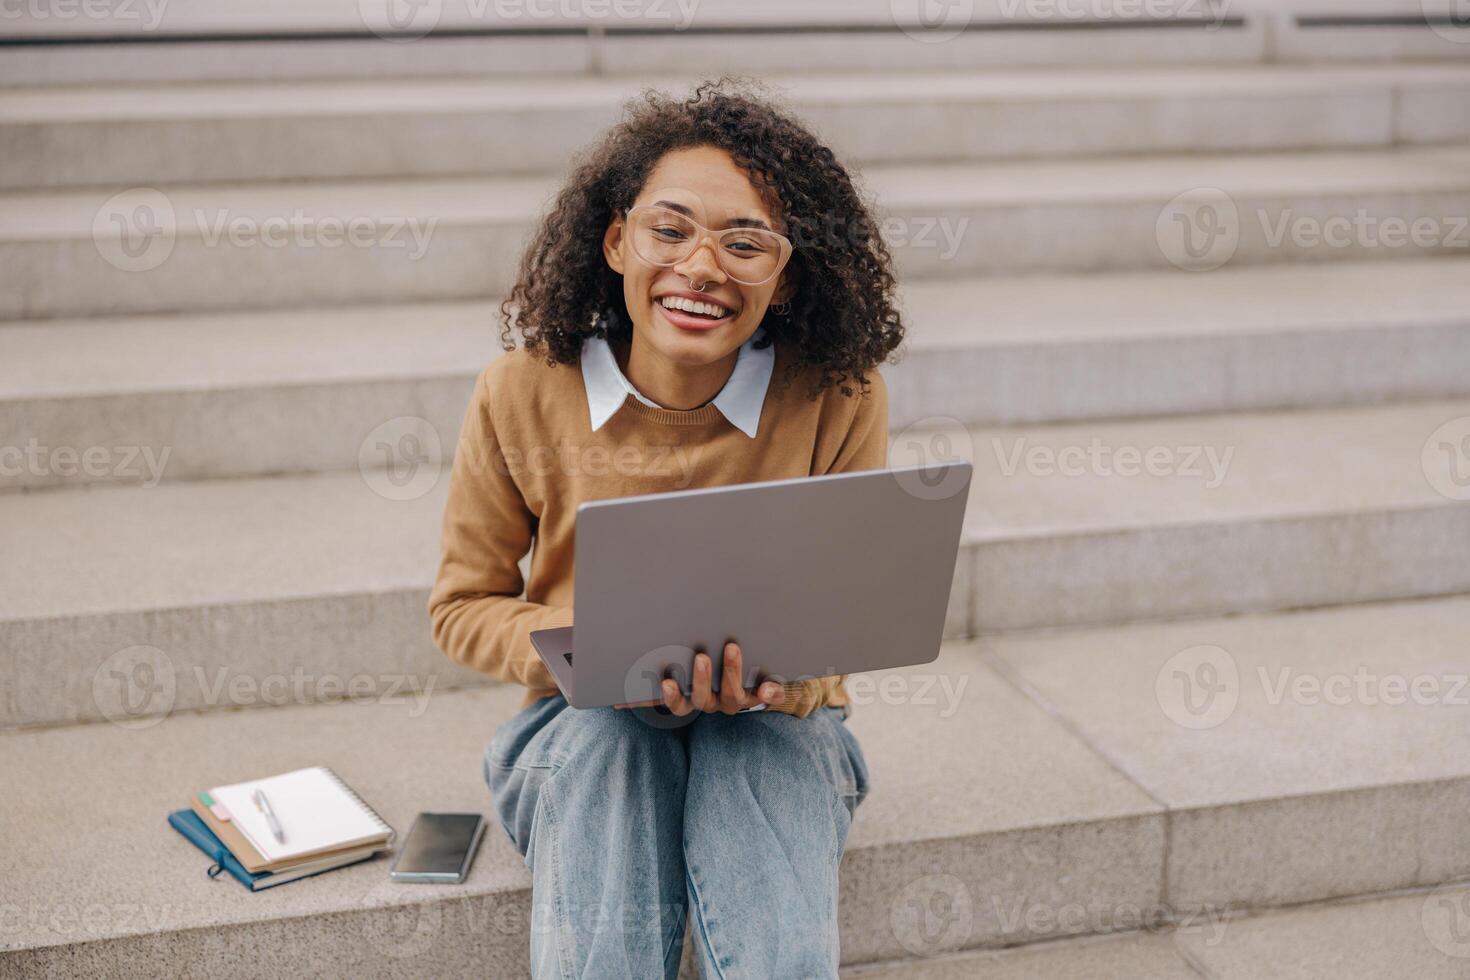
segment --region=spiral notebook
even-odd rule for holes
[[[267,862],[272,863],[349,847],[388,842],[395,831],[330,769],[323,767],[310,767],[275,776],[210,789],[209,794],[215,806],[223,809],[226,819],[236,827]],[[257,788],[264,792],[285,834],[284,843],[276,839],[264,814],[256,806],[251,796]]]

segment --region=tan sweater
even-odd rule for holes
[[[789,358],[778,341],[774,368],[754,440],[732,425],[713,404],[686,411],[649,408],[631,397],[594,433],[581,372],[577,365],[547,365],[543,358],[519,348],[496,359],[479,374],[468,408],[453,464],[443,525],[441,565],[428,605],[435,643],[452,659],[498,679],[527,686],[523,707],[559,692],[558,687],[529,640],[531,630],[573,625],[574,520],[580,502],[639,494],[886,467],[889,410],[883,377],[870,370],[867,395],[829,388],[813,401],[808,394],[812,377],[806,370],[784,381]],[[821,705],[847,705],[844,675],[787,683],[783,700],[767,707],[805,717]],[[535,539],[529,578],[524,583],[518,564]]]

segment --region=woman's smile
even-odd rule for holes
[[[727,324],[738,315],[739,310],[725,302],[687,290],[673,290],[655,297],[653,305],[660,314],[674,326],[682,330],[698,332],[708,331]]]

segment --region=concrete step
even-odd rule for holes
[[[1088,419],[1341,405],[1470,395],[1470,264],[1453,257],[1394,263],[1358,262],[1226,267],[1204,276],[1180,271],[1045,275],[910,282],[903,288],[912,335],[901,363],[885,369],[895,427],[929,416],[950,415],[970,424],[1017,424]]]
[[[361,454],[374,452],[370,434],[393,419],[426,418],[443,446],[454,444],[474,380],[482,366],[501,352],[493,303],[425,303],[412,305],[238,314],[200,314],[0,324],[0,446],[110,447],[104,466],[57,466],[55,452],[14,460],[0,472],[0,488],[117,481],[147,484],[168,480],[355,468]],[[58,342],[87,353],[70,367],[55,354]]]
[[[994,665],[1170,812],[1170,848],[1165,889],[1173,905],[1275,906],[1470,877],[1470,851],[1463,846],[1463,814],[1470,798],[1470,669],[1463,642],[1470,624],[1470,596],[1369,604],[1268,615],[989,637],[982,644],[987,663]]]
[[[910,337],[899,364],[884,366],[895,429],[938,414],[973,424],[1006,424],[1470,396],[1470,264],[1454,257],[1418,261],[1224,269],[1205,277],[1181,272],[914,281],[904,287]],[[478,367],[500,353],[496,304],[472,302],[227,314],[191,314],[0,324],[0,445],[26,454],[0,461],[0,488],[186,479],[354,468],[371,432],[394,419],[425,418],[443,446],[453,444]],[[101,465],[81,465],[90,447],[107,447]],[[58,347],[86,353],[78,358],[56,358]],[[55,456],[58,447],[70,447],[77,459]]]
[[[1095,980],[1099,978],[1126,977],[1132,980],[1200,980],[1200,976],[1172,943],[1173,932],[1156,927],[1150,931],[1136,930],[1119,935],[1087,936],[1040,942],[1007,949],[970,951],[843,968],[840,973],[841,980],[1034,980]]]
[[[422,14],[422,23],[379,24],[381,13],[349,0],[296,0],[243,7],[228,0],[195,0],[186,9],[162,11],[151,23],[142,19],[144,11],[100,25],[82,18],[48,17],[43,11],[25,10],[13,18],[12,37],[63,40],[72,37],[256,37],[266,33],[311,39],[322,34],[367,34],[380,27],[401,41],[411,41],[434,32],[491,32],[516,34],[618,32],[636,29],[644,33],[717,29],[771,31],[792,30],[924,27],[921,9],[896,7],[885,0],[855,0],[840,6],[795,7],[783,0],[705,0],[696,7],[667,4],[615,8],[482,4],[467,0],[449,0]],[[1217,3],[1156,4],[1146,8],[1078,10],[1057,6],[1011,4],[1006,0],[974,0],[963,13],[965,24],[1045,29],[1082,25],[1088,28],[1143,23],[1166,27],[1218,28],[1222,19]]]
[[[59,87],[0,92],[0,188],[185,184],[228,181],[448,176],[478,173],[561,172],[572,155],[619,116],[621,103],[645,85],[686,92],[688,78],[544,78],[529,86],[522,78],[392,79],[310,83]],[[929,160],[1331,148],[1470,141],[1470,119],[1457,110],[1470,96],[1470,65],[1385,65],[1347,68],[1280,65],[1056,71],[875,72],[766,77],[845,159],[864,164]]]
[[[7,886],[6,970],[28,976],[54,970],[124,976],[191,970],[222,974],[247,951],[258,975],[275,975],[319,963],[323,972],[361,976],[526,976],[530,876],[495,817],[481,775],[481,755],[496,726],[512,715],[521,691],[499,686],[436,694],[425,701],[392,699],[170,717],[138,731],[95,725],[0,735],[9,774],[27,791],[0,799],[0,821],[35,846],[6,849],[0,860]],[[942,951],[935,941],[957,947],[1056,935],[1056,925],[1013,923],[1003,913],[1027,902],[1153,906],[1158,902],[1165,840],[1163,811],[1053,720],[978,662],[972,649],[953,646],[937,664],[894,673],[892,684],[937,695],[937,677],[962,687],[959,701],[864,704],[849,721],[864,747],[874,786],[854,821],[844,862],[841,916],[844,960],[853,963]],[[492,821],[467,883],[420,890],[390,883],[384,858],[253,895],[231,882],[208,880],[203,858],[165,824],[164,815],[201,787],[310,764],[329,764],[402,833],[418,810],[481,811]],[[965,927],[936,936],[916,922],[904,923],[910,906],[972,891],[976,897]],[[110,819],[100,822],[72,803],[79,784],[107,803]]]
[[[436,573],[446,477],[436,459],[419,466],[397,461],[397,483],[382,469],[300,476],[0,494],[0,550],[28,557],[0,572],[0,728],[108,720],[128,722],[174,712],[269,706],[480,685],[489,679],[450,661],[433,646],[425,605]],[[963,637],[969,629],[963,572],[957,575],[946,636]],[[118,679],[143,676],[150,680],[147,691],[117,691]]]
[[[480,683],[483,677],[451,662],[432,645],[425,608],[437,561],[442,494],[397,501],[375,493],[358,473],[271,480],[210,481],[148,488],[3,495],[5,553],[23,555],[32,572],[7,579],[0,605],[0,649],[4,649],[2,725],[86,721],[168,711],[310,702],[345,696],[351,683],[360,691],[397,693]],[[141,699],[119,700],[112,680],[145,660],[161,686]]]
[[[971,629],[984,631],[1113,622],[1301,607],[1470,591],[1470,563],[1461,544],[1470,533],[1470,446],[1462,441],[1470,427],[1470,402],[1458,400],[1353,408],[965,430],[956,426],[915,426],[893,438],[891,460],[896,464],[957,453],[975,459],[976,470],[967,522]]]
[[[871,0],[825,5],[740,0],[611,6],[462,3],[449,2],[416,8],[404,30],[417,39],[395,34],[384,21],[385,7],[345,1],[324,12],[319,4],[191,4],[186,8],[140,8],[108,19],[63,17],[33,6],[8,22],[16,43],[0,48],[0,86],[111,82],[390,77],[578,72],[622,74],[659,71],[701,75],[780,73],[797,63],[812,71],[893,70],[1044,65],[1185,64],[1263,60],[1266,50],[1266,20],[1241,18],[1221,3],[1183,3],[1085,8],[985,0],[941,11],[941,21],[925,29],[918,4]]]
[[[967,31],[935,43],[924,43],[924,34],[881,25],[775,30],[723,28],[642,34],[632,31],[599,34],[511,32],[473,36],[432,35],[409,45],[371,36],[294,39],[267,35],[255,40],[138,38],[126,43],[54,43],[0,46],[0,88],[69,85],[258,81],[506,75],[534,77],[578,72],[615,77],[658,71],[703,78],[726,73],[763,75],[790,71],[794,63],[812,72],[846,72],[858,65],[877,71],[924,71],[944,69],[1159,65],[1239,64],[1265,61],[1267,38],[1265,22],[1226,19],[1218,29],[1164,27],[1148,24],[1093,30],[1082,27],[1042,30],[1010,29],[998,24],[973,24]],[[1431,57],[1453,58],[1460,52],[1441,42],[1424,51]],[[1405,49],[1418,55],[1426,46]]]
[[[1470,27],[1460,10],[1447,0],[1296,0],[1283,4],[1268,0],[1249,0],[1233,6],[1235,13],[1248,17],[1265,31],[1268,56],[1295,62],[1462,61],[1470,57]]]
[[[1203,272],[1224,266],[1315,260],[1383,259],[1470,252],[1470,145],[1416,149],[885,166],[867,167],[863,177],[880,205],[882,229],[904,277],[952,278],[996,274],[1182,268]],[[10,319],[495,297],[508,287],[524,237],[556,189],[545,177],[495,178],[196,187],[0,195],[0,319]]]
[[[1470,884],[1451,884],[1432,889],[1418,889],[1241,916],[1179,928],[1146,928],[1127,935],[1073,938],[998,951],[980,951],[846,968],[842,980],[1081,980],[1122,977],[1144,980],[1376,980],[1387,977],[1413,977],[1428,980],[1462,980],[1470,948],[1463,940],[1461,912],[1470,900]]]
[[[945,635],[1205,615],[1470,591],[1470,457],[1450,455],[1470,424],[1470,401],[1014,428],[945,429],[937,418],[894,434],[890,461],[897,467],[956,453],[974,459],[976,470]],[[395,480],[385,470],[0,494],[0,552],[22,558],[0,565],[0,728],[327,699],[345,693],[349,681],[367,692],[477,683],[482,679],[449,663],[431,645],[424,608],[437,560],[445,477],[434,458],[398,461]],[[122,699],[106,686],[144,663],[158,681],[150,697]],[[380,441],[400,446],[399,437],[412,430],[424,451],[432,435],[419,429],[391,430]]]
[[[1328,710],[1292,699],[1272,705],[1248,680],[1257,665],[1317,677],[1357,668],[1444,679],[1466,668],[1456,644],[1470,622],[1470,599],[1456,599],[1115,629],[1048,633],[948,645],[934,664],[863,675],[850,721],[870,766],[873,787],[854,820],[842,869],[843,962],[851,966],[903,957],[922,962],[976,947],[1044,945],[960,962],[1026,969],[1069,962],[1054,940],[1177,923],[1170,944],[1193,962],[1217,963],[1223,976],[1352,976],[1310,971],[1330,963],[1328,942],[1303,942],[1291,951],[1300,973],[1249,972],[1271,946],[1270,920],[1308,930],[1328,910],[1292,909],[1280,920],[1234,913],[1382,888],[1431,886],[1470,872],[1454,821],[1470,791],[1468,707],[1447,698],[1432,704],[1357,704]],[[4,825],[37,844],[1,857],[10,909],[3,964],[23,975],[56,969],[130,976],[184,962],[213,973],[251,947],[264,974],[307,960],[357,975],[525,975],[530,875],[493,821],[468,882],[429,891],[391,885],[383,859],[254,896],[206,878],[198,855],[166,826],[162,816],[201,786],[309,764],[330,764],[400,831],[420,809],[493,811],[480,775],[480,755],[498,724],[514,713],[520,691],[498,687],[244,712],[178,714],[139,725],[92,725],[0,734],[0,744],[24,792],[0,798]],[[1208,730],[1175,724],[1156,682],[1179,649],[1207,641],[1229,649],[1243,677],[1234,712]],[[1461,892],[1443,888],[1402,906],[1357,905],[1361,934],[1398,943],[1405,963],[1438,962],[1402,928],[1416,919],[1384,911],[1414,909],[1439,956],[1463,955],[1463,934],[1445,920]],[[1095,950],[1088,963],[1166,964],[1156,940],[1135,933]],[[107,799],[112,819],[101,824],[67,802],[80,782]],[[1101,706],[1065,677],[1070,670],[1114,697]],[[914,908],[942,909],[942,920],[913,920]]]

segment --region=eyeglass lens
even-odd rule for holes
[[[639,208],[630,215],[633,248],[641,258],[654,265],[667,266],[680,262],[692,253],[702,236],[701,226],[688,217],[666,208]],[[716,254],[721,268],[732,279],[747,284],[763,283],[775,275],[782,253],[782,240],[777,234],[754,228],[730,228],[716,233]]]

